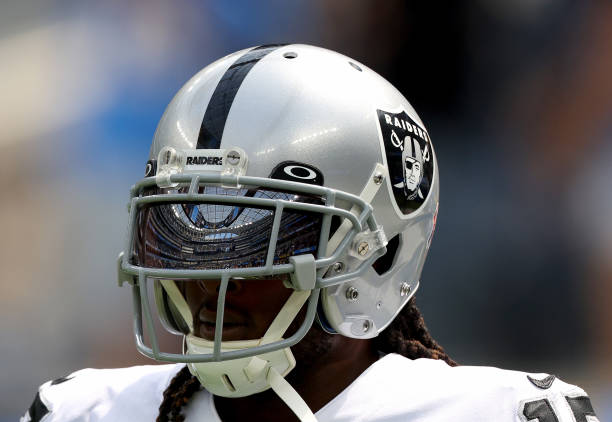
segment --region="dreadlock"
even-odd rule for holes
[[[387,353],[397,353],[411,359],[425,358],[441,360],[445,361],[449,366],[457,366],[457,363],[447,355],[443,348],[435,341],[427,329],[423,318],[415,302],[414,296],[387,328],[374,339],[374,345],[380,352]]]
[[[159,409],[159,414],[155,422],[184,422],[185,416],[181,414],[182,407],[187,404],[194,393],[200,389],[200,384],[196,377],[191,374],[187,366],[185,366],[173,378],[163,394],[163,399]]]
[[[428,331],[423,318],[417,307],[414,296],[388,327],[379,336],[374,339],[374,346],[382,353],[396,353],[411,359],[425,358],[442,360],[451,366],[457,366],[456,362],[448,356],[442,347],[436,342]],[[185,418],[181,413],[182,407],[187,404],[195,392],[200,389],[200,383],[189,371],[187,367],[183,367],[174,377],[164,392],[162,402],[159,408],[159,415],[155,422],[183,422]]]

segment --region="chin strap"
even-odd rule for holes
[[[174,304],[176,309],[179,313],[184,322],[187,326],[189,328],[189,332],[193,332],[194,329],[193,324],[193,317],[190,309],[184,297],[180,291],[174,280],[165,280],[161,279],[160,282],[167,294]]]
[[[275,368],[271,367],[268,372],[267,378],[268,382],[273,390],[287,405],[295,414],[301,422],[317,422],[316,417],[306,403],[297,392]]]

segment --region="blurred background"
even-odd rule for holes
[[[29,407],[39,384],[84,367],[115,367],[152,362],[138,355],[132,340],[130,289],[116,287],[116,256],[123,246],[129,185],[141,178],[157,121],[175,92],[201,67],[230,52],[258,44],[301,42],[331,48],[361,61],[387,78],[411,101],[428,128],[437,151],[441,182],[441,202],[437,230],[417,298],[432,333],[458,362],[551,373],[587,389],[601,421],[612,421],[612,50],[612,1],[529,0],[368,1],[268,1],[264,2],[207,0],[81,2],[60,0],[23,0],[0,3],[0,235],[1,292],[0,297],[0,422],[16,420]]]

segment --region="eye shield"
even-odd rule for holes
[[[290,256],[306,254],[317,255],[322,221],[322,213],[292,209],[282,209],[276,243],[272,252],[270,242],[276,209],[269,206],[248,206],[218,203],[185,202],[181,203],[150,204],[140,208],[137,215],[137,235],[131,259],[132,264],[140,267],[176,269],[220,269],[253,268],[264,266],[269,252],[274,264],[288,264]],[[261,198],[308,204],[323,205],[323,200],[317,196],[258,189],[231,189],[215,186],[201,186],[198,194],[231,197]],[[178,189],[174,193],[185,193],[185,189]]]

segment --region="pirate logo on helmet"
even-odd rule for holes
[[[426,130],[414,121],[406,112],[394,113],[381,110],[377,110],[390,178],[392,192],[399,212],[406,215],[417,209],[425,200],[429,192],[433,177],[433,164],[430,140]]]
[[[421,148],[418,142],[410,137],[405,137],[403,144],[402,152],[403,174],[404,180],[394,185],[397,188],[402,188],[408,200],[413,200],[418,197],[423,199],[423,194],[420,187],[423,177],[423,161]],[[392,131],[392,137],[397,137],[394,131]]]

